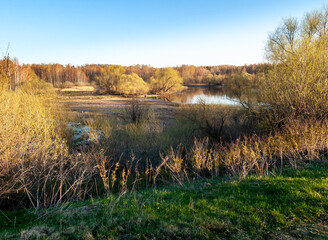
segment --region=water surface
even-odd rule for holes
[[[208,104],[212,104],[233,105],[239,105],[238,99],[234,98],[230,96],[226,93],[225,92],[222,87],[212,87],[199,86],[195,87],[189,87],[181,92],[173,94],[170,98],[171,102],[175,102],[187,104],[196,104],[200,102],[201,101],[203,101]]]

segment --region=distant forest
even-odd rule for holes
[[[97,83],[104,73],[104,70],[109,67],[120,68],[124,74],[136,74],[146,82],[149,82],[154,75],[157,69],[149,65],[135,65],[126,67],[126,66],[102,64],[89,64],[81,66],[54,64],[19,64],[16,59],[5,58],[0,61],[0,71],[4,73],[9,77],[11,88],[14,89],[24,81],[27,81],[37,77],[51,84],[55,87],[63,87],[71,84],[76,85],[82,85],[88,83]],[[236,66],[229,65],[213,66],[203,66],[183,65],[178,67],[174,67],[178,72],[183,81],[183,85],[194,84],[222,84],[227,79],[233,75],[245,72],[249,74],[254,75],[258,73],[267,71],[270,65],[268,64],[250,64],[252,65]]]

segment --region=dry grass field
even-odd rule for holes
[[[97,89],[92,86],[73,86],[75,87],[60,89],[58,90],[60,94],[59,102],[70,108],[72,112],[81,116],[90,114],[95,113],[103,114],[109,116],[117,118],[117,120],[121,120],[126,112],[126,110],[134,99],[130,97],[126,97],[118,95],[99,95]],[[165,102],[152,98],[152,96],[148,96],[147,98],[137,98],[137,99],[143,107],[152,109],[156,115],[157,119],[158,119],[166,124],[171,124],[175,117],[175,110],[179,107],[178,103]]]

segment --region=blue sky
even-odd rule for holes
[[[184,64],[197,65],[219,65],[226,64],[239,65],[264,62],[264,50],[268,35],[280,24],[283,18],[292,17],[300,18],[307,12],[321,8],[328,4],[328,0],[196,0],[88,0],[48,0],[38,1],[0,0],[0,54],[4,54],[10,42],[10,57],[17,57],[21,63],[55,63],[80,65],[92,63],[131,65],[136,64],[149,64],[156,67],[175,66]]]

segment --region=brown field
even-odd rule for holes
[[[63,104],[69,108],[73,113],[79,116],[85,116],[96,113],[103,114],[112,117],[114,117],[118,120],[122,120],[130,103],[133,98],[116,95],[100,95],[97,91],[93,86],[77,86],[69,88],[59,89],[59,102]],[[146,98],[137,98],[140,102],[141,106],[152,109],[156,115],[158,119],[166,124],[172,123],[175,118],[176,111],[180,105],[177,103],[165,102],[148,97]]]

